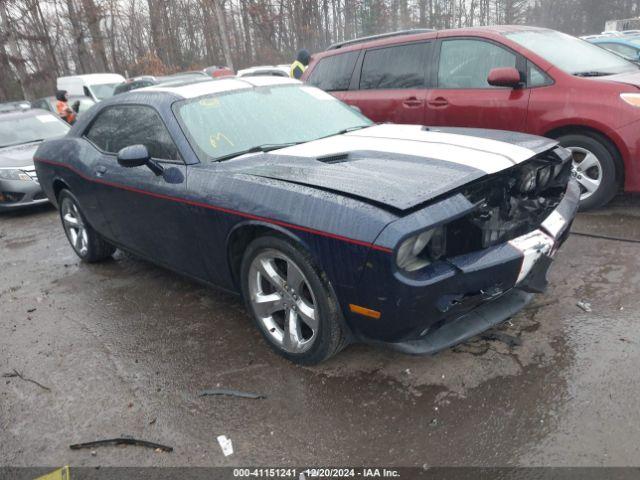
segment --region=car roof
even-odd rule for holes
[[[303,84],[300,81],[284,77],[277,77],[244,77],[240,78],[232,77],[226,77],[197,82],[188,82],[177,85],[157,85],[135,90],[139,93],[156,92],[163,92],[172,94],[180,98],[193,98],[205,95],[223,93],[236,90],[265,86],[269,86],[293,84]]]
[[[640,43],[635,43],[632,41],[640,39],[640,36],[616,37],[612,37],[602,36],[602,37],[591,39],[587,39],[592,43],[614,43],[626,45],[633,46],[637,48],[640,47]]]
[[[73,75],[58,77],[58,80],[71,79],[79,79],[85,81],[92,81],[100,83],[105,83],[114,81],[121,82],[124,77],[122,75],[113,73],[94,73],[92,74]]]
[[[11,119],[18,118],[31,117],[39,115],[50,115],[55,117],[52,113],[47,110],[35,108],[28,108],[30,109],[25,109],[6,111],[0,111],[0,121],[10,120]]]
[[[366,48],[378,46],[394,45],[394,44],[452,36],[479,35],[502,35],[510,33],[528,31],[553,31],[549,29],[539,27],[520,25],[494,25],[492,26],[483,26],[429,31],[425,32],[419,30],[414,33],[407,31],[398,32],[398,35],[390,35],[379,38],[372,38],[370,41],[365,38],[360,41],[355,40],[349,42],[345,42],[345,46],[336,48],[333,46],[323,52],[314,55],[314,58],[322,58],[322,57],[349,51],[356,51]]]
[[[70,99],[84,99],[96,102],[92,99],[92,98],[85,95],[72,95],[68,95],[69,100]],[[53,96],[48,96],[39,98],[34,101],[45,100],[54,100],[57,98],[56,97],[52,95]]]

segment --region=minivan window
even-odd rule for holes
[[[546,74],[542,72],[539,68],[529,61],[527,61],[528,76],[527,83],[527,87],[537,87],[544,86],[552,84],[552,82]]]
[[[543,58],[558,68],[568,73],[578,76],[601,76],[636,71],[638,67],[617,55],[590,43],[563,33],[551,30],[531,30],[505,34],[509,39],[514,41]]]
[[[131,105],[109,107],[99,114],[84,136],[103,151],[115,154],[121,149],[131,145],[142,144],[146,146],[151,156],[158,159],[179,160],[177,149],[166,128],[156,112],[150,107]]]
[[[321,59],[311,73],[307,83],[326,91],[339,91],[348,89],[359,53],[359,50],[330,56]]]
[[[491,70],[495,68],[516,66],[516,54],[490,42],[470,39],[444,40],[441,45],[438,74],[438,87],[455,89],[470,88],[497,88],[489,85],[487,79]]]
[[[419,88],[424,86],[425,70],[425,53],[428,47],[428,43],[415,43],[366,51],[362,66],[359,89],[398,89]]]

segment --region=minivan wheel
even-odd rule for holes
[[[339,352],[346,345],[346,336],[343,328],[337,300],[324,273],[314,265],[309,255],[299,247],[285,239],[273,236],[264,236],[256,239],[247,247],[241,265],[241,275],[242,291],[246,306],[263,336],[277,353],[293,362],[307,365],[320,363]]]
[[[618,163],[612,153],[603,142],[589,135],[577,134],[569,134],[558,138],[559,143],[573,153],[572,175],[578,183],[581,191],[580,198],[580,210],[586,210],[603,206],[615,196],[620,187],[619,181],[620,175]]]
[[[81,211],[78,200],[70,191],[65,189],[61,191],[58,197],[59,212],[63,227],[68,240],[76,254],[84,261],[90,263],[102,261],[112,256],[116,249],[102,238],[88,223]]]

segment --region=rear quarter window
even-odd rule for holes
[[[359,53],[359,51],[352,51],[347,53],[337,54],[320,59],[308,78],[307,83],[317,87],[326,91],[336,91],[348,89]]]

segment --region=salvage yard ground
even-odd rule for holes
[[[203,286],[120,252],[108,263],[96,265],[81,264],[66,241],[55,210],[49,207],[0,216],[0,376],[0,420],[0,465],[113,465],[122,466],[299,465],[640,465],[640,422],[638,368],[640,361],[640,244],[572,235],[559,253],[550,275],[551,287],[521,314],[488,335],[433,357],[410,357],[369,346],[353,346],[319,367],[300,368],[273,354],[252,325],[238,298]],[[622,197],[600,212],[578,215],[573,231],[640,240],[640,198]],[[70,450],[69,444],[116,437],[124,434],[174,447],[173,453],[162,453],[136,446]],[[266,395],[264,399],[197,395],[210,388],[234,389]],[[234,453],[225,458],[216,439],[221,434],[232,440]],[[591,303],[591,313],[575,305],[580,301]],[[14,372],[41,384],[25,381]]]

